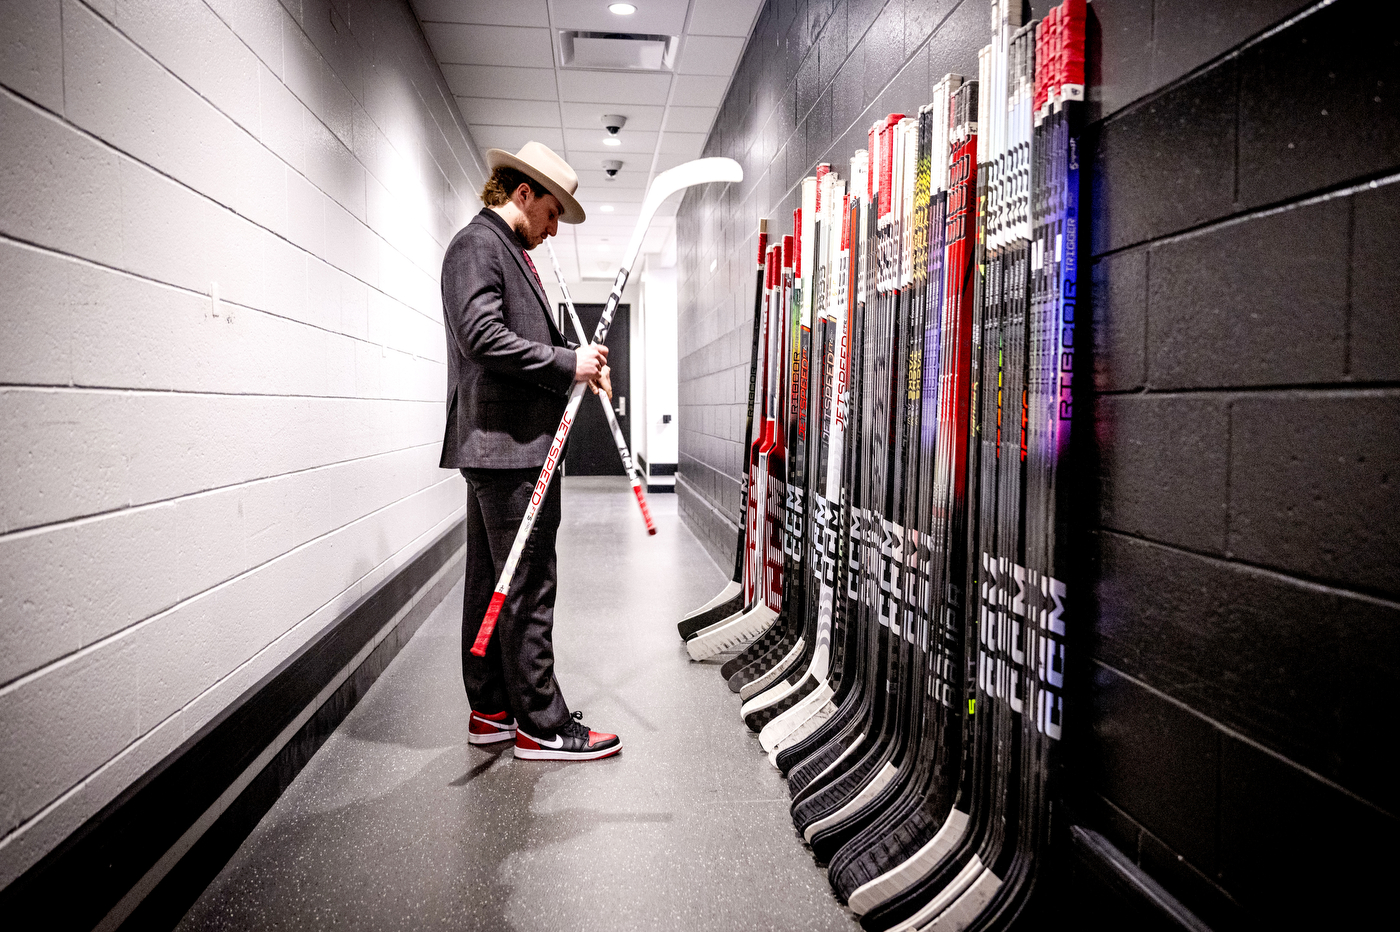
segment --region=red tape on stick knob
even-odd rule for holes
[[[505,600],[505,594],[497,592],[493,595],[475,641],[470,651],[472,655],[484,658],[500,612]]]
[[[640,485],[634,485],[633,490],[644,518],[645,524],[649,535],[654,535],[657,533],[655,525],[646,500]]]

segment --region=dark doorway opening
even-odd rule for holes
[[[565,458],[566,474],[570,476],[621,476],[625,474],[617,448],[597,399],[589,391],[584,398],[570,435]],[[606,343],[609,349],[608,361],[614,393],[612,405],[623,434],[630,448],[631,441],[630,420],[632,405],[630,390],[630,305],[621,304],[615,313]],[[576,311],[590,337],[600,320],[604,304],[577,304]],[[560,312],[567,332],[573,328],[567,321],[567,310],[561,305]]]

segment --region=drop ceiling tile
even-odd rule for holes
[[[642,253],[657,253],[664,249],[672,232],[670,224],[655,223],[648,230],[644,238],[642,249]]]
[[[438,61],[445,64],[469,64],[551,68],[554,64],[549,29],[446,23],[423,23],[424,31]]]
[[[708,133],[717,114],[717,107],[672,106],[667,108],[664,124],[665,130],[671,131]]]
[[[726,82],[735,69],[745,43],[745,38],[698,35],[688,35],[684,41],[675,69],[680,74],[722,75]]]
[[[683,0],[633,0],[636,12],[625,17],[610,13],[608,0],[550,0],[555,28],[604,32],[618,32],[650,34],[679,35],[683,30],[688,3]]]
[[[615,214],[594,213],[589,215],[588,220],[580,226],[580,235],[594,237],[610,237],[627,236],[631,234],[636,224],[636,216],[621,217],[614,220]]]
[[[614,196],[620,197],[624,200],[628,199],[622,192],[630,190],[638,186],[645,186],[647,175],[650,169],[650,159],[625,162],[622,170],[619,175],[611,180],[607,179],[600,167],[595,168],[592,164],[581,162],[580,190],[589,196],[607,197]],[[627,184],[625,179],[641,177],[641,181],[634,184]],[[588,172],[586,179],[582,172]],[[639,194],[633,199],[640,199]]]
[[[551,246],[562,265],[567,255],[573,249],[567,230],[571,228],[567,225],[561,224],[557,235],[547,238],[545,242],[531,250],[527,250],[535,262],[542,280],[546,283],[551,283],[555,281],[549,254]]]
[[[637,226],[638,203],[631,206],[631,213],[625,216],[616,212],[617,204],[613,204],[613,213],[607,214],[596,208],[588,217],[588,223],[580,224],[580,235],[589,236],[611,236],[630,234],[632,228]]]
[[[614,227],[600,227],[590,235],[608,239],[613,242],[626,242],[630,235],[637,227],[637,217],[629,217],[626,224],[618,225]]]
[[[583,235],[598,239],[606,239],[612,242],[624,241],[631,236],[636,226],[637,218],[633,217],[623,218],[623,222],[609,225],[599,225],[596,229],[592,216],[584,226]]]
[[[571,153],[578,152],[596,153],[599,158],[622,158],[626,155],[636,156],[644,154],[648,156],[655,150],[659,133],[655,132],[624,130],[614,138],[621,144],[615,147],[605,145],[603,140],[610,138],[604,128],[600,127],[596,130],[568,128],[564,130],[565,141]]]
[[[575,227],[571,225],[560,225],[558,235],[546,241],[552,245],[561,265],[565,267],[567,277],[569,266],[576,262],[576,242],[573,232]],[[544,253],[545,266],[538,266],[542,272],[542,277],[553,278],[552,269],[548,269],[549,262],[546,250],[537,248],[538,252]]]
[[[537,141],[557,151],[564,149],[561,131],[556,127],[521,127],[490,125],[471,125],[470,130],[478,145],[483,151],[487,148],[498,148],[516,153],[527,141]]]
[[[581,278],[585,280],[612,280],[616,275],[619,264],[617,260],[585,258],[581,257],[580,262]]]
[[[531,68],[444,64],[442,69],[452,92],[459,97],[486,97],[518,99],[557,101],[558,96],[554,69],[550,68]]]
[[[663,153],[657,156],[656,171],[660,172],[692,160],[693,157],[681,154],[669,153]]]
[[[694,0],[687,32],[690,36],[701,35],[736,36],[743,38],[748,36],[758,10],[762,5],[763,0]]]
[[[463,117],[468,123],[509,126],[532,126],[559,125],[559,109],[557,101],[541,100],[516,100],[497,98],[458,97],[457,101]]]
[[[602,238],[580,237],[577,250],[582,258],[609,259],[615,263],[620,260],[623,250],[631,234],[627,236],[619,236]]]
[[[551,260],[548,248],[538,248],[531,252],[544,285],[556,285],[559,277],[555,272],[554,264]],[[565,282],[571,280],[570,266],[576,264],[571,260],[576,251],[572,246],[564,247],[563,243],[554,243],[554,251]]]
[[[580,264],[587,274],[604,274],[609,278],[616,274],[624,248],[623,244],[581,244],[577,251],[580,258]]]
[[[698,158],[708,137],[706,133],[693,133],[667,132],[661,136],[660,153],[681,155],[690,159]]]
[[[421,22],[441,22],[545,27],[549,25],[545,0],[512,0],[508,3],[497,0],[413,0],[413,6]]]
[[[659,173],[689,161],[693,161],[692,156],[676,154],[660,154],[657,157],[656,172]]]
[[[575,193],[576,198],[586,205],[591,204],[612,204],[620,211],[634,209],[644,196],[641,188],[636,187],[626,188],[618,187],[616,183],[595,184],[585,183],[581,180],[580,186]]]
[[[673,105],[705,107],[718,107],[721,103],[729,82],[729,75],[679,75],[675,77],[676,89],[671,101]]]
[[[612,269],[616,270],[626,242],[615,242],[603,243],[581,240],[578,247],[578,252],[585,265],[592,263],[596,268],[598,262],[606,262],[611,264]]]
[[[583,225],[590,228],[596,225],[601,229],[615,230],[621,227],[630,230],[635,224],[640,211],[640,191],[638,191],[639,200],[631,202],[622,202],[615,199],[600,201],[583,202],[588,213],[588,221]],[[614,211],[606,214],[601,209],[605,204],[613,207]]]
[[[566,70],[560,72],[560,99],[570,102],[665,105],[671,79],[670,75]]]
[[[639,130],[660,131],[665,107],[634,104],[572,103],[562,104],[564,124],[565,128],[596,129],[603,131],[602,115],[615,113],[628,117],[624,132]],[[563,72],[568,76],[573,72]]]
[[[611,221],[619,217],[626,218],[635,216],[643,196],[641,189],[613,189],[609,191],[600,191],[595,188],[580,188],[576,195],[584,204],[592,204],[597,218]],[[604,205],[610,206],[614,209],[610,212],[600,212]]]
[[[580,178],[580,185],[592,188],[624,189],[645,188],[652,158],[648,157],[631,161],[624,160],[624,167],[617,177],[610,181],[598,162],[588,163],[578,159],[570,162]]]

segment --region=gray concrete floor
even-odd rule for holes
[[[612,760],[569,763],[515,761],[508,751],[479,749],[466,744],[468,708],[460,681],[460,583],[271,810],[186,916],[180,929],[239,929],[688,930],[853,930],[859,928],[836,899],[791,825],[785,785],[738,717],[738,698],[729,692],[713,664],[690,663],[676,633],[675,620],[718,590],[727,578],[678,519],[675,495],[651,496],[659,534],[648,539],[624,481],[575,477],[565,481],[556,624],[557,673],[567,700],[593,728],[620,733],[625,750]]]

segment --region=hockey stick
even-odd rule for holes
[[[671,195],[696,185],[715,182],[736,182],[743,179],[742,169],[734,160],[726,158],[705,158],[685,163],[662,173],[655,178],[645,197],[636,227],[623,255],[622,262],[592,341],[596,343],[605,340],[632,267],[639,255],[643,239],[660,205]],[[576,382],[548,453],[540,475],[471,650],[473,656],[484,657],[519,560],[546,494],[586,388],[586,382]]]
[[[682,638],[689,638],[701,629],[743,610],[749,597],[744,585],[748,502],[750,491],[746,469],[740,479],[740,505],[734,570],[730,582],[712,599],[683,617],[677,625]],[[744,443],[740,450],[747,452],[752,444],[756,401],[758,363],[768,232],[768,219],[760,219],[758,234],[757,259],[747,414]]]
[[[922,720],[918,772],[912,775],[900,799],[890,801],[887,810],[830,861],[829,877],[836,892],[858,916],[918,880],[908,863],[922,855],[937,858],[940,852],[925,845],[937,834],[945,839],[961,832],[938,833],[952,799],[947,789],[958,744],[956,729],[952,729],[952,741],[944,724],[954,702],[948,672],[959,666],[950,648],[948,613],[937,611],[937,576],[933,567],[941,566],[947,533],[934,534],[936,512],[942,515],[937,453],[943,433],[938,425],[943,297],[943,270],[949,117],[952,93],[963,82],[960,75],[948,74],[934,86],[933,102],[920,112],[933,116],[927,127],[928,202],[919,206],[925,232],[918,235],[915,269],[921,295],[915,307],[924,317],[916,497],[913,506],[914,582],[911,607],[921,643],[927,646],[923,667],[931,680]]]
[[[804,739],[836,712],[837,684],[827,673],[840,666],[831,662],[836,639],[837,579],[844,582],[845,572],[838,572],[842,555],[841,534],[845,511],[843,490],[851,384],[851,303],[856,293],[852,245],[857,238],[853,210],[858,210],[859,195],[843,195],[840,210],[833,210],[832,229],[827,239],[826,274],[829,283],[825,327],[830,330],[827,365],[830,370],[824,386],[827,407],[824,415],[822,445],[825,449],[825,496],[827,515],[819,572],[815,574],[817,638],[814,660],[827,682],[767,723],[760,733],[760,743],[776,767],[777,750]],[[864,190],[866,165],[864,151],[850,160],[852,190]]]
[[[599,392],[598,397],[625,470],[637,501],[649,535],[656,535],[656,528],[645,497],[644,484],[631,456],[609,399]],[[546,240],[547,250],[572,324],[579,338],[585,345],[589,345],[588,336],[578,315],[552,245]]]
[[[779,411],[784,368],[780,363],[784,341],[786,293],[782,283],[783,245],[772,245],[766,261],[764,335],[764,397],[760,412],[763,424],[749,452],[750,488],[746,534],[748,578],[755,591],[747,608],[701,630],[685,644],[691,659],[700,661],[744,645],[770,628],[780,618],[782,583],[782,564],[773,560],[775,537],[779,555],[783,544],[781,482],[784,440]]]

